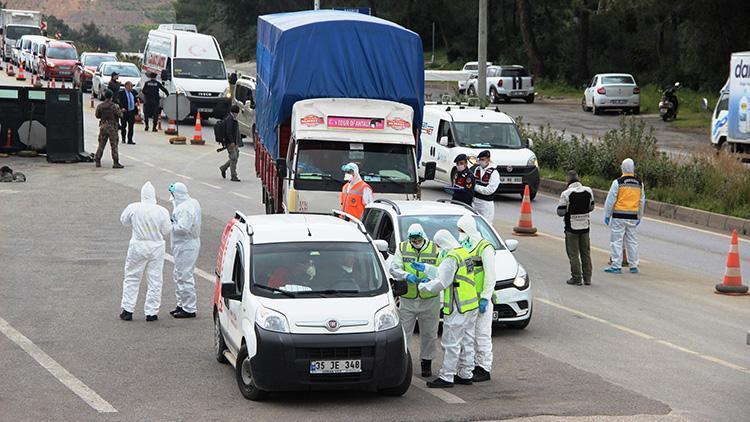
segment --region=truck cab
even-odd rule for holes
[[[724,148],[727,138],[727,126],[728,116],[729,94],[729,90],[724,88],[721,92],[712,115],[711,126],[711,139],[712,145],[718,149]]]

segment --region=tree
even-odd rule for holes
[[[527,0],[518,0],[517,4],[518,18],[520,30],[522,35],[523,43],[529,63],[533,73],[539,76],[545,76],[545,71],[543,63],[538,51],[537,44],[534,36],[533,23],[531,17],[529,1]]]

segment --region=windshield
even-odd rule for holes
[[[85,56],[83,63],[84,66],[96,67],[100,64],[104,62],[113,61],[117,61],[117,58],[113,56],[107,56],[92,55],[88,56]]]
[[[175,78],[209,79],[227,79],[227,77],[223,62],[219,60],[185,59],[174,59],[174,69],[173,73]]]
[[[6,35],[7,39],[16,40],[20,38],[25,35],[41,35],[41,29],[37,27],[27,26],[8,26],[6,29]]]
[[[117,72],[119,76],[124,77],[139,77],[140,75],[138,68],[134,65],[124,65],[109,65],[104,67],[102,74],[108,76],[113,72]]]
[[[529,72],[524,68],[505,68],[501,70],[502,76],[507,77],[526,77],[530,76]]]
[[[77,59],[77,53],[75,48],[52,47],[48,49],[46,54],[47,58],[52,59],[75,60]]]
[[[362,242],[300,242],[253,245],[251,274],[254,288],[252,293],[273,298],[334,296],[373,296],[387,292],[388,285],[376,251],[370,243]]]
[[[478,122],[454,122],[453,125],[455,130],[454,134],[457,145],[473,148],[508,149],[521,149],[523,146],[516,124],[510,123]]]
[[[400,231],[402,240],[408,238],[407,233],[408,227],[416,223],[421,224],[427,234],[429,239],[432,239],[437,231],[441,229],[446,229],[451,232],[454,237],[458,240],[458,234],[457,223],[461,215],[413,215],[409,216],[404,216],[400,218]],[[495,234],[490,228],[484,219],[478,216],[474,216],[477,226],[483,238],[487,240],[494,246],[496,250],[503,250],[505,249]]]
[[[631,76],[603,76],[601,84],[603,85],[626,84],[634,85],[635,83]]]
[[[306,140],[299,141],[296,168],[296,178],[295,185],[304,189],[340,191],[344,181],[344,175],[340,167],[352,161],[357,164],[363,180],[370,184],[376,193],[406,193],[415,190],[415,163],[412,146],[399,144],[384,144]]]

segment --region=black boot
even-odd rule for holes
[[[474,368],[472,381],[474,382],[478,382],[489,381],[491,378],[490,373],[480,366],[477,366]]]
[[[432,376],[431,365],[432,360],[427,360],[423,359],[422,361],[421,359],[421,376],[424,378],[430,377]]]
[[[158,320],[158,316],[156,315],[147,315],[146,317],[146,321],[150,322]]]
[[[132,312],[129,312],[125,310],[122,310],[122,312],[120,315],[121,320],[130,321],[132,320]]]
[[[170,315],[174,315],[174,314],[179,312],[183,312],[183,309],[179,306],[178,305],[175,309],[169,312]]]
[[[181,319],[184,318],[195,318],[197,313],[193,312],[186,312],[183,310],[179,311],[181,312],[177,312],[171,315],[175,318]]]
[[[572,278],[571,278],[566,281],[566,284],[570,285],[581,286],[582,284],[582,282],[580,280],[576,280]]]
[[[454,383],[460,385],[472,385],[473,382],[471,378],[467,379],[460,377],[456,375],[455,377],[454,375]]]
[[[446,381],[440,378],[438,378],[432,381],[427,381],[426,385],[427,385],[428,388],[452,388],[454,385],[454,383]]]

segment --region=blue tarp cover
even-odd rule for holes
[[[313,98],[364,98],[389,100],[407,104],[415,110],[413,126],[417,137],[421,129],[424,100],[424,67],[422,43],[419,35],[396,24],[376,17],[342,11],[318,10],[258,16],[257,30],[257,128],[263,144],[274,158],[278,158],[277,127],[291,118],[292,106],[296,101]]]

